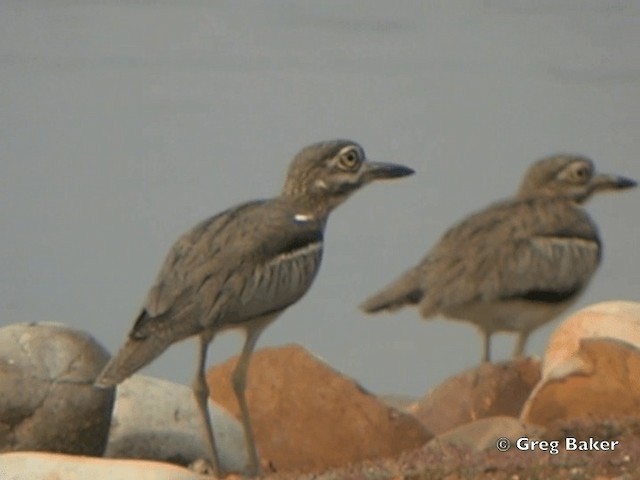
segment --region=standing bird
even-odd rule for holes
[[[619,190],[635,186],[637,182],[623,177],[595,173],[593,162],[587,158],[575,155],[556,155],[536,161],[529,168],[515,197],[495,204],[470,216],[449,230],[423,259],[387,287],[364,302],[360,308],[368,313],[397,309],[406,305],[417,305],[422,316],[426,319],[438,315],[475,324],[483,335],[483,361],[490,361],[490,336],[497,331],[517,332],[519,336],[513,356],[523,355],[528,336],[533,330],[550,321],[571,305],[587,285],[600,262],[602,246],[596,225],[581,206],[592,194],[607,190]]]
[[[173,246],[123,347],[110,361],[96,379],[95,385],[104,388],[116,385],[152,361],[174,342],[198,335],[199,345],[196,374],[192,386],[205,429],[213,468],[217,476],[223,475],[207,408],[208,390],[205,377],[207,347],[217,333],[225,329],[238,328],[246,330],[246,338],[238,363],[232,375],[232,384],[239,405],[252,476],[259,472],[259,463],[244,392],[249,359],[261,332],[283,311],[302,297],[310,287],[320,266],[324,231],[329,213],[358,189],[373,181],[411,175],[413,170],[400,165],[366,161],[364,150],[357,143],[347,140],[336,140],[310,145],[299,152],[290,165],[284,187],[280,195],[272,199],[252,201],[227,210],[202,222],[181,237]]]

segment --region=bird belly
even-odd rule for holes
[[[572,300],[549,303],[514,299],[489,302],[483,302],[468,304],[447,309],[441,312],[448,319],[468,322],[478,326],[483,330],[493,332],[501,331],[508,332],[516,332],[531,331],[553,320],[571,305]]]

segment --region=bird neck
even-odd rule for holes
[[[537,191],[520,191],[517,196],[517,198],[522,200],[539,198],[571,203],[577,206],[584,204],[590,195],[589,193],[585,194],[582,193],[578,194],[573,194],[560,192],[556,192],[551,190],[541,190]]]
[[[328,217],[333,207],[325,198],[305,192],[307,193],[290,194],[284,193],[278,199],[287,204],[294,213],[294,219],[301,222],[312,221],[325,224]]]

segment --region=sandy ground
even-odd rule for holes
[[[614,421],[595,424],[580,422],[558,424],[554,430],[549,432],[548,438],[575,437],[579,439],[595,438],[616,440],[620,442],[614,452],[597,452],[561,451],[555,455],[540,451],[523,452],[514,448],[504,453],[494,450],[477,453],[471,453],[463,449],[447,446],[434,447],[428,446],[403,454],[397,458],[372,461],[326,472],[300,475],[292,474],[280,475],[276,473],[265,476],[270,480],[309,480],[313,479],[336,480],[381,480],[385,479],[428,480],[444,479],[449,480],[535,480],[539,479],[554,480],[565,480],[609,479],[630,480],[640,478],[640,419],[631,419],[627,421]]]

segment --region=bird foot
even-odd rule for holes
[[[203,475],[211,475],[219,479],[226,478],[229,473],[222,471],[216,473],[215,469],[210,461],[200,458],[195,460],[188,465],[188,468],[198,474]]]

